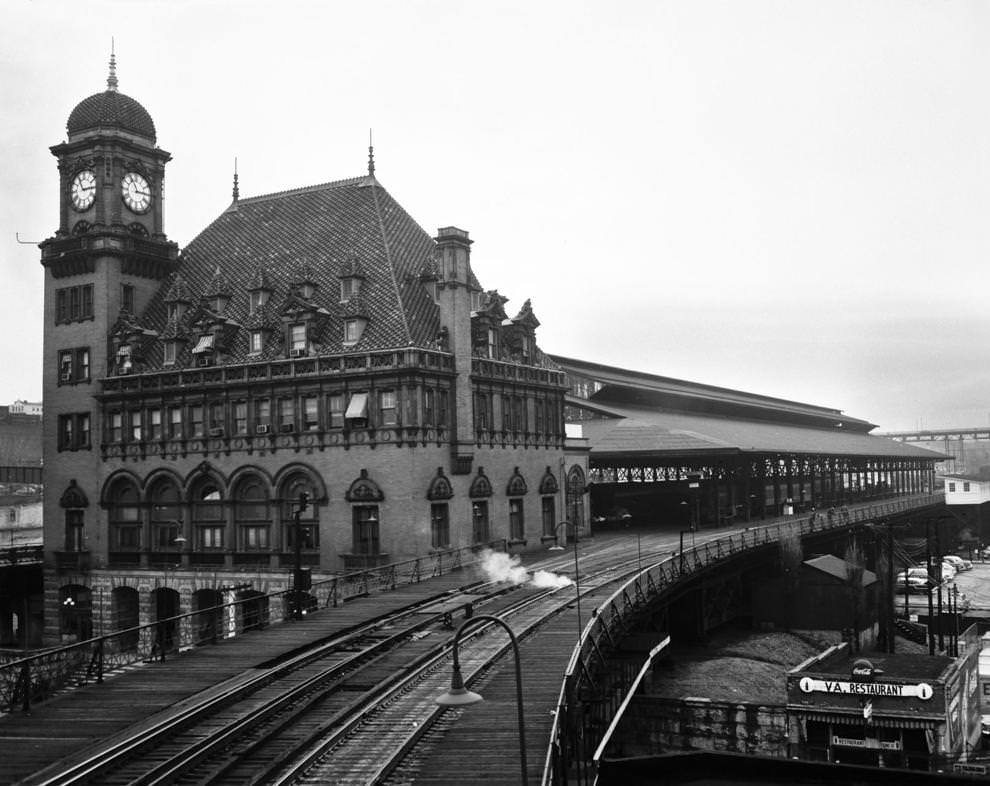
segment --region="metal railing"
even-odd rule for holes
[[[274,621],[285,621],[291,617],[294,588],[267,593],[247,594],[249,583],[232,587],[219,587],[216,591],[227,593],[241,592],[241,596],[228,602],[88,639],[3,663],[0,667],[0,712],[27,711],[32,704],[47,699],[61,691],[93,682],[102,683],[106,674],[133,664],[164,661],[167,656],[266,627]],[[476,554],[483,548],[506,550],[505,540],[495,540],[487,544],[438,551],[421,557],[314,581],[310,589],[303,594],[303,607],[308,611],[336,607],[348,600],[451,573],[474,563]]]
[[[610,684],[607,672],[611,665],[609,657],[620,645],[623,638],[633,627],[643,609],[684,579],[747,551],[777,543],[784,535],[804,536],[850,526],[943,503],[944,494],[915,496],[781,519],[764,525],[756,525],[731,535],[686,549],[644,570],[617,590],[599,606],[585,627],[575,648],[564,676],[546,756],[542,783],[546,786],[570,783],[593,784],[596,774],[592,759],[615,710],[622,703],[629,681],[622,676]]]

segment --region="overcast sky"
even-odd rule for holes
[[[184,246],[229,204],[235,155],[244,197],[361,175],[366,167],[369,128],[373,129],[378,179],[429,233],[452,223],[471,232],[473,268],[484,286],[507,296],[510,315],[531,297],[542,349],[550,353],[834,408],[878,424],[882,430],[990,425],[990,304],[988,298],[990,187],[990,4],[980,1],[882,2],[828,0],[528,1],[179,2],[5,0],[0,38],[0,269],[6,289],[0,320],[0,403],[41,399],[43,274],[36,245],[58,227],[58,175],[49,147],[65,139],[65,120],[79,100],[105,89],[112,36],[115,40],[119,90],[142,103],[156,122],[159,145],[174,155],[166,174],[165,226],[169,237]]]

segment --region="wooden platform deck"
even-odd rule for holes
[[[474,580],[473,571],[468,569],[353,600],[337,608],[319,610],[300,621],[287,621],[211,645],[196,648],[161,662],[138,664],[107,677],[103,684],[90,684],[34,706],[29,713],[12,713],[0,717],[0,785],[36,782],[40,772],[63,760],[83,758],[97,741],[115,736],[178,703],[276,657],[442,593],[453,591]]]

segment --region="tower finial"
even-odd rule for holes
[[[112,36],[111,43],[111,55],[109,65],[109,75],[107,81],[107,88],[111,91],[117,91],[118,86],[118,82],[116,74],[115,51],[115,43]]]
[[[369,129],[369,145],[368,172],[369,176],[373,177],[375,173],[375,169],[372,134],[372,129]]]
[[[233,200],[236,204],[239,198],[238,176],[237,167],[237,159],[235,156],[234,163],[233,190],[232,193]]]

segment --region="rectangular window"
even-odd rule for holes
[[[69,321],[68,296],[68,291],[65,289],[60,289],[56,291],[56,313],[55,320],[56,324],[63,323]]]
[[[290,326],[290,348],[293,353],[301,353],[305,352],[307,343],[306,336],[306,324],[296,324]]]
[[[120,412],[111,412],[109,420],[109,442],[118,443],[123,440],[123,414]]]
[[[353,278],[348,277],[341,279],[341,300],[344,301],[350,298],[354,294],[355,290],[354,284],[355,282]]]
[[[476,500],[472,502],[472,534],[474,543],[487,543],[490,539],[488,504],[487,500]]]
[[[182,411],[181,407],[171,407],[169,410],[169,438],[176,439],[182,438],[183,434],[182,423]]]
[[[964,482],[963,485],[963,492],[969,492],[970,490],[970,482]]]
[[[63,288],[56,291],[56,324],[88,319],[93,317],[93,284]]]
[[[85,550],[83,534],[84,530],[84,520],[83,511],[79,509],[69,509],[65,511],[65,549],[69,552],[81,552]]]
[[[250,337],[250,354],[257,354],[261,353],[263,346],[262,331],[256,330],[251,332]]]
[[[174,540],[179,537],[180,530],[178,522],[160,522],[154,523],[152,532],[153,544],[157,549],[173,549],[178,547]]]
[[[90,369],[89,348],[73,348],[75,349],[60,350],[58,354],[58,384],[69,384],[80,382],[89,381]]]
[[[489,328],[487,332],[487,357],[492,358],[497,358],[497,331],[493,328]]]
[[[59,415],[59,445],[58,449],[62,451],[74,449],[75,443],[75,420],[74,415]]]
[[[355,343],[360,339],[361,333],[361,325],[358,319],[348,319],[344,321],[344,332],[343,341],[345,345]]]
[[[345,398],[343,394],[337,393],[328,395],[328,405],[330,424],[330,428],[341,428],[344,426]]]
[[[264,305],[264,291],[260,290],[253,290],[250,294],[250,312],[252,314]]]
[[[235,434],[246,434],[248,430],[248,407],[246,401],[239,401],[234,403],[234,430]]]
[[[130,441],[135,442],[139,442],[143,439],[142,420],[142,414],[140,410],[134,410],[129,412],[130,436]]]
[[[555,535],[555,520],[556,516],[555,511],[555,499],[551,496],[544,496],[541,503],[542,523],[542,531],[544,536],[551,536]]]
[[[378,510],[378,506],[355,506],[353,510],[353,540],[352,549],[354,554],[369,555],[375,555],[380,554]]]
[[[164,353],[163,358],[163,365],[174,365],[176,361],[176,342],[172,341],[165,341],[163,349]]]
[[[428,388],[423,391],[423,425],[428,427],[435,425],[435,390]]]
[[[956,490],[956,485],[954,482],[950,482],[949,484],[948,482],[948,491],[951,492],[955,492]]]
[[[149,425],[149,438],[152,440],[159,440],[163,437],[161,410],[157,409],[153,409],[148,411]]]
[[[379,424],[383,426],[393,426],[397,424],[396,391],[381,391],[379,394]]]
[[[250,525],[241,527],[242,539],[242,547],[246,550],[263,550],[269,548],[269,527],[266,525]]]
[[[192,437],[200,438],[204,436],[204,408],[200,405],[195,405],[190,407],[190,433]]]
[[[485,393],[477,393],[475,397],[475,418],[476,428],[483,431],[487,431],[491,426],[490,409],[491,397]]]
[[[121,310],[126,311],[133,315],[135,312],[135,289],[133,285],[125,284],[121,284]]]
[[[523,500],[517,498],[509,499],[510,538],[514,540],[524,540],[525,534]]]
[[[256,433],[262,434],[269,433],[271,429],[271,404],[269,399],[259,399],[254,402],[255,414],[255,427]]]
[[[513,414],[512,401],[510,396],[501,396],[502,416],[502,430],[508,432],[513,431],[515,427],[513,419]]]
[[[449,525],[449,507],[447,503],[433,503],[431,506],[431,546],[434,548],[446,548],[450,546]]]
[[[303,399],[303,407],[304,429],[307,431],[314,431],[319,430],[320,426],[319,419],[319,400],[317,396],[305,396]]]
[[[140,546],[140,531],[138,527],[132,526],[128,526],[114,525],[111,529],[113,546],[116,550],[125,551],[132,551],[137,550]]]
[[[225,408],[223,402],[212,402],[209,406],[209,424],[211,436],[221,436],[224,434],[225,422]]]
[[[224,528],[221,526],[197,526],[196,533],[197,548],[202,550],[217,549],[222,549],[224,545]]]
[[[91,438],[90,413],[79,413],[76,417],[76,428],[77,448],[82,449],[89,449],[91,446]]]
[[[442,428],[448,426],[448,421],[449,403],[448,392],[445,388],[437,392],[437,420],[436,425]]]
[[[290,432],[294,430],[295,423],[294,406],[294,400],[290,398],[279,399],[279,418],[280,430],[286,432]]]

